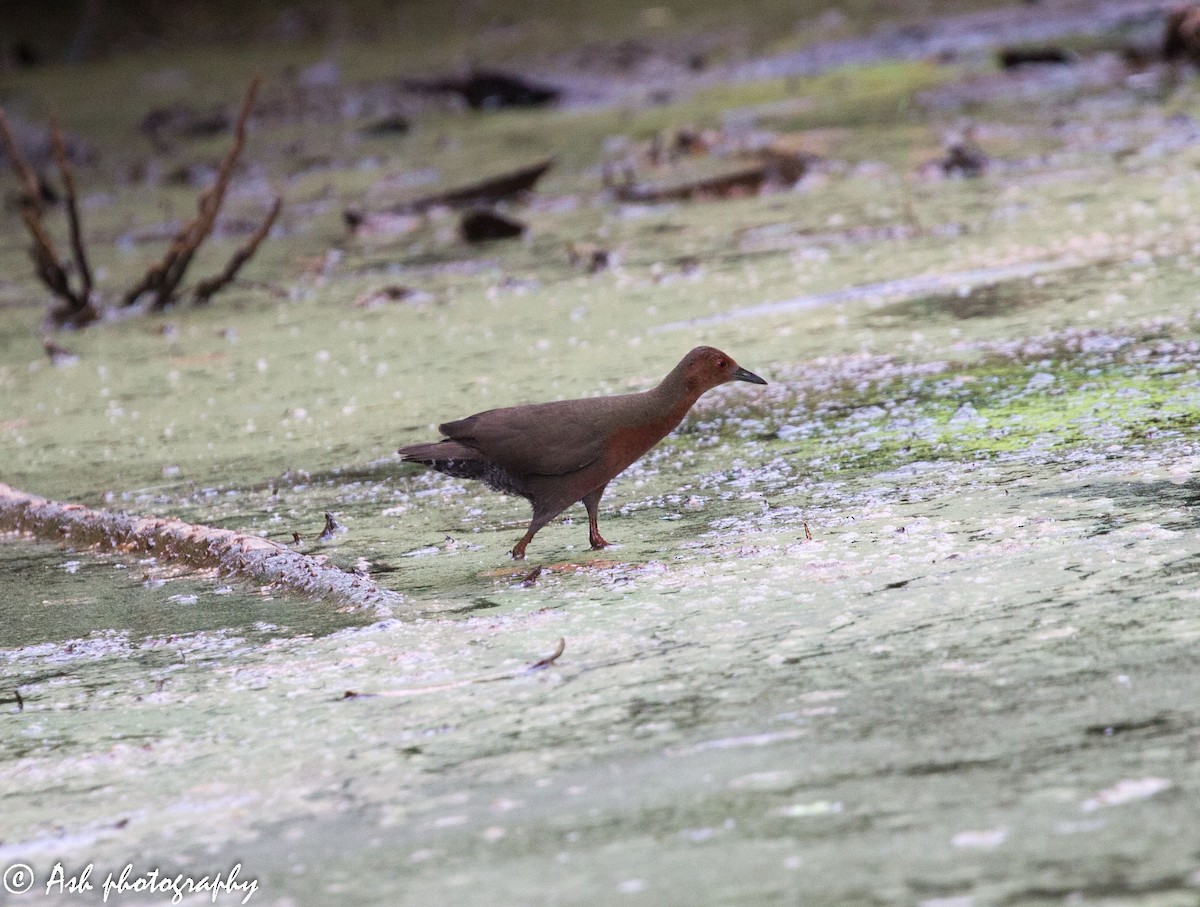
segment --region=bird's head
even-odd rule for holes
[[[755,384],[766,385],[766,381],[757,375],[740,366],[728,355],[713,347],[701,346],[692,350],[686,355],[677,368],[682,371],[688,388],[700,393],[730,381],[744,381]]]

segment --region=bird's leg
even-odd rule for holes
[[[513,559],[518,560],[524,559],[527,545],[531,542],[536,533],[558,514],[562,510],[539,510],[535,508],[532,520],[525,534],[514,546],[511,553]]]
[[[511,555],[514,560],[520,560],[524,559],[527,546],[534,536],[536,530],[531,527],[526,533],[514,546],[512,550]]]
[[[606,486],[602,486],[587,495],[582,499],[589,517],[589,540],[592,550],[606,548],[609,544],[600,534],[598,528],[598,505]]]

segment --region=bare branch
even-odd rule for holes
[[[162,309],[171,302],[197,249],[210,234],[224,198],[232,172],[245,143],[245,129],[261,80],[261,76],[255,76],[246,93],[235,126],[233,143],[219,166],[216,181],[199,194],[197,200],[197,214],[182,227],[174,238],[163,259],[149,268],[142,281],[128,292],[124,299],[125,305],[135,304],[146,293],[154,293],[153,308]]]
[[[56,125],[52,125],[52,139],[66,187],[73,245],[76,249],[76,260],[82,272],[83,289],[80,293],[72,290],[68,275],[62,264],[54,244],[40,221],[44,210],[39,177],[19,148],[4,111],[0,108],[0,134],[14,172],[24,185],[20,208],[23,221],[32,240],[31,252],[37,276],[66,307],[51,310],[49,321],[56,326],[85,324],[96,319],[99,313],[90,303],[91,276],[82,253],[74,188],[61,135]]]
[[[207,303],[210,298],[234,280],[241,267],[254,255],[258,247],[269,232],[280,212],[282,201],[280,197],[276,197],[268,214],[260,226],[250,238],[236,251],[220,274],[200,282],[192,292],[196,303]]]
[[[52,240],[43,228],[38,211],[31,205],[22,205],[22,217],[33,241],[30,253],[34,260],[37,274],[53,293],[73,305],[75,301],[65,272],[62,267]]]
[[[78,295],[80,306],[85,306],[90,302],[93,283],[92,273],[86,255],[78,209],[76,187],[60,129],[55,119],[51,118],[50,128],[54,155],[64,184],[66,209],[69,223],[72,248],[75,262],[81,278],[82,286]]]
[[[54,157],[63,182],[72,256],[81,287],[74,290],[69,268],[65,266],[42,222],[45,206],[40,177],[23,154],[4,111],[0,107],[0,149],[4,150],[22,187],[20,213],[33,244],[30,250],[38,279],[64,304],[52,309],[47,322],[54,327],[79,326],[99,318],[99,310],[92,302],[94,278],[87,254],[80,213],[77,188],[62,132],[53,117],[50,123],[50,136]],[[123,304],[129,306],[150,293],[154,309],[163,309],[177,298],[178,289],[197,250],[212,233],[235,168],[245,145],[247,124],[262,80],[257,75],[249,84],[236,119],[232,143],[221,160],[214,182],[197,195],[195,215],[176,232],[162,259],[149,266],[141,280],[124,295]],[[194,299],[201,304],[232,282],[272,229],[281,209],[281,200],[276,198],[262,224],[231,258],[221,273],[199,283],[193,291]]]

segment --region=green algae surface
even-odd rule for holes
[[[1197,89],[1169,72],[1033,80],[966,59],[856,63],[819,75],[722,82],[709,70],[652,107],[628,99],[506,114],[423,108],[397,145],[347,139],[359,122],[264,115],[254,124],[225,218],[196,272],[216,269],[275,190],[288,200],[280,225],[237,284],[207,306],[122,318],[55,339],[75,357],[52,365],[35,334],[46,296],[31,274],[15,213],[0,223],[0,480],[46,497],[259,533],[360,573],[405,596],[390,620],[162,564],[6,536],[0,546],[0,868],[28,864],[39,903],[99,902],[106,873],[239,874],[258,883],[249,904],[563,904],[1191,905],[1200,895],[1197,638],[1200,351]],[[696,343],[715,343],[771,384],[726,386],[705,397],[678,431],[611,485],[600,512],[609,550],[590,552],[581,506],[540,532],[521,565],[506,556],[529,516],[526,503],[398,463],[397,446],[436,437],[436,423],[497,405],[649,388]],[[106,117],[75,71],[51,69],[7,82],[4,102],[28,112],[55,108],[100,151],[77,175],[102,286],[112,295],[144,269],[192,206],[195,190],[125,173],[141,150],[132,106]],[[751,198],[649,207],[618,204],[602,191],[603,165],[623,154],[654,178],[672,171],[644,160],[643,144],[676,126],[783,135],[821,157],[797,187]],[[557,158],[536,199],[510,210],[530,226],[522,241],[467,246],[449,213],[435,213],[408,232],[345,233],[340,214],[519,167],[547,153]],[[123,86],[204,84],[205,102],[237,97],[249,60],[212,79],[231,49],[176,59],[171,79],[113,60],[89,71]],[[979,179],[946,179],[932,162],[966,110],[992,162]],[[568,258],[570,243],[595,242],[613,251],[613,265],[592,275]],[[56,863],[76,874],[93,863],[94,892],[46,889]],[[289,70],[268,53],[268,98],[289,94]],[[377,72],[376,58],[342,77],[352,99]],[[213,158],[221,141],[171,151]],[[320,539],[326,510],[347,530]]]

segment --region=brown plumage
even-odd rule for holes
[[[689,352],[657,387],[642,393],[569,400],[493,409],[438,426],[445,440],[408,446],[398,450],[406,462],[421,463],[447,475],[480,480],[495,490],[527,498],[534,508],[529,528],[512,550],[512,557],[520,560],[535,534],[563,510],[581,500],[589,515],[589,541],[594,549],[608,545],[598,531],[598,505],[608,483],[674,429],[702,394],[718,385],[737,380],[766,385],[763,379],[739,366],[731,357],[712,347],[698,347]]]

